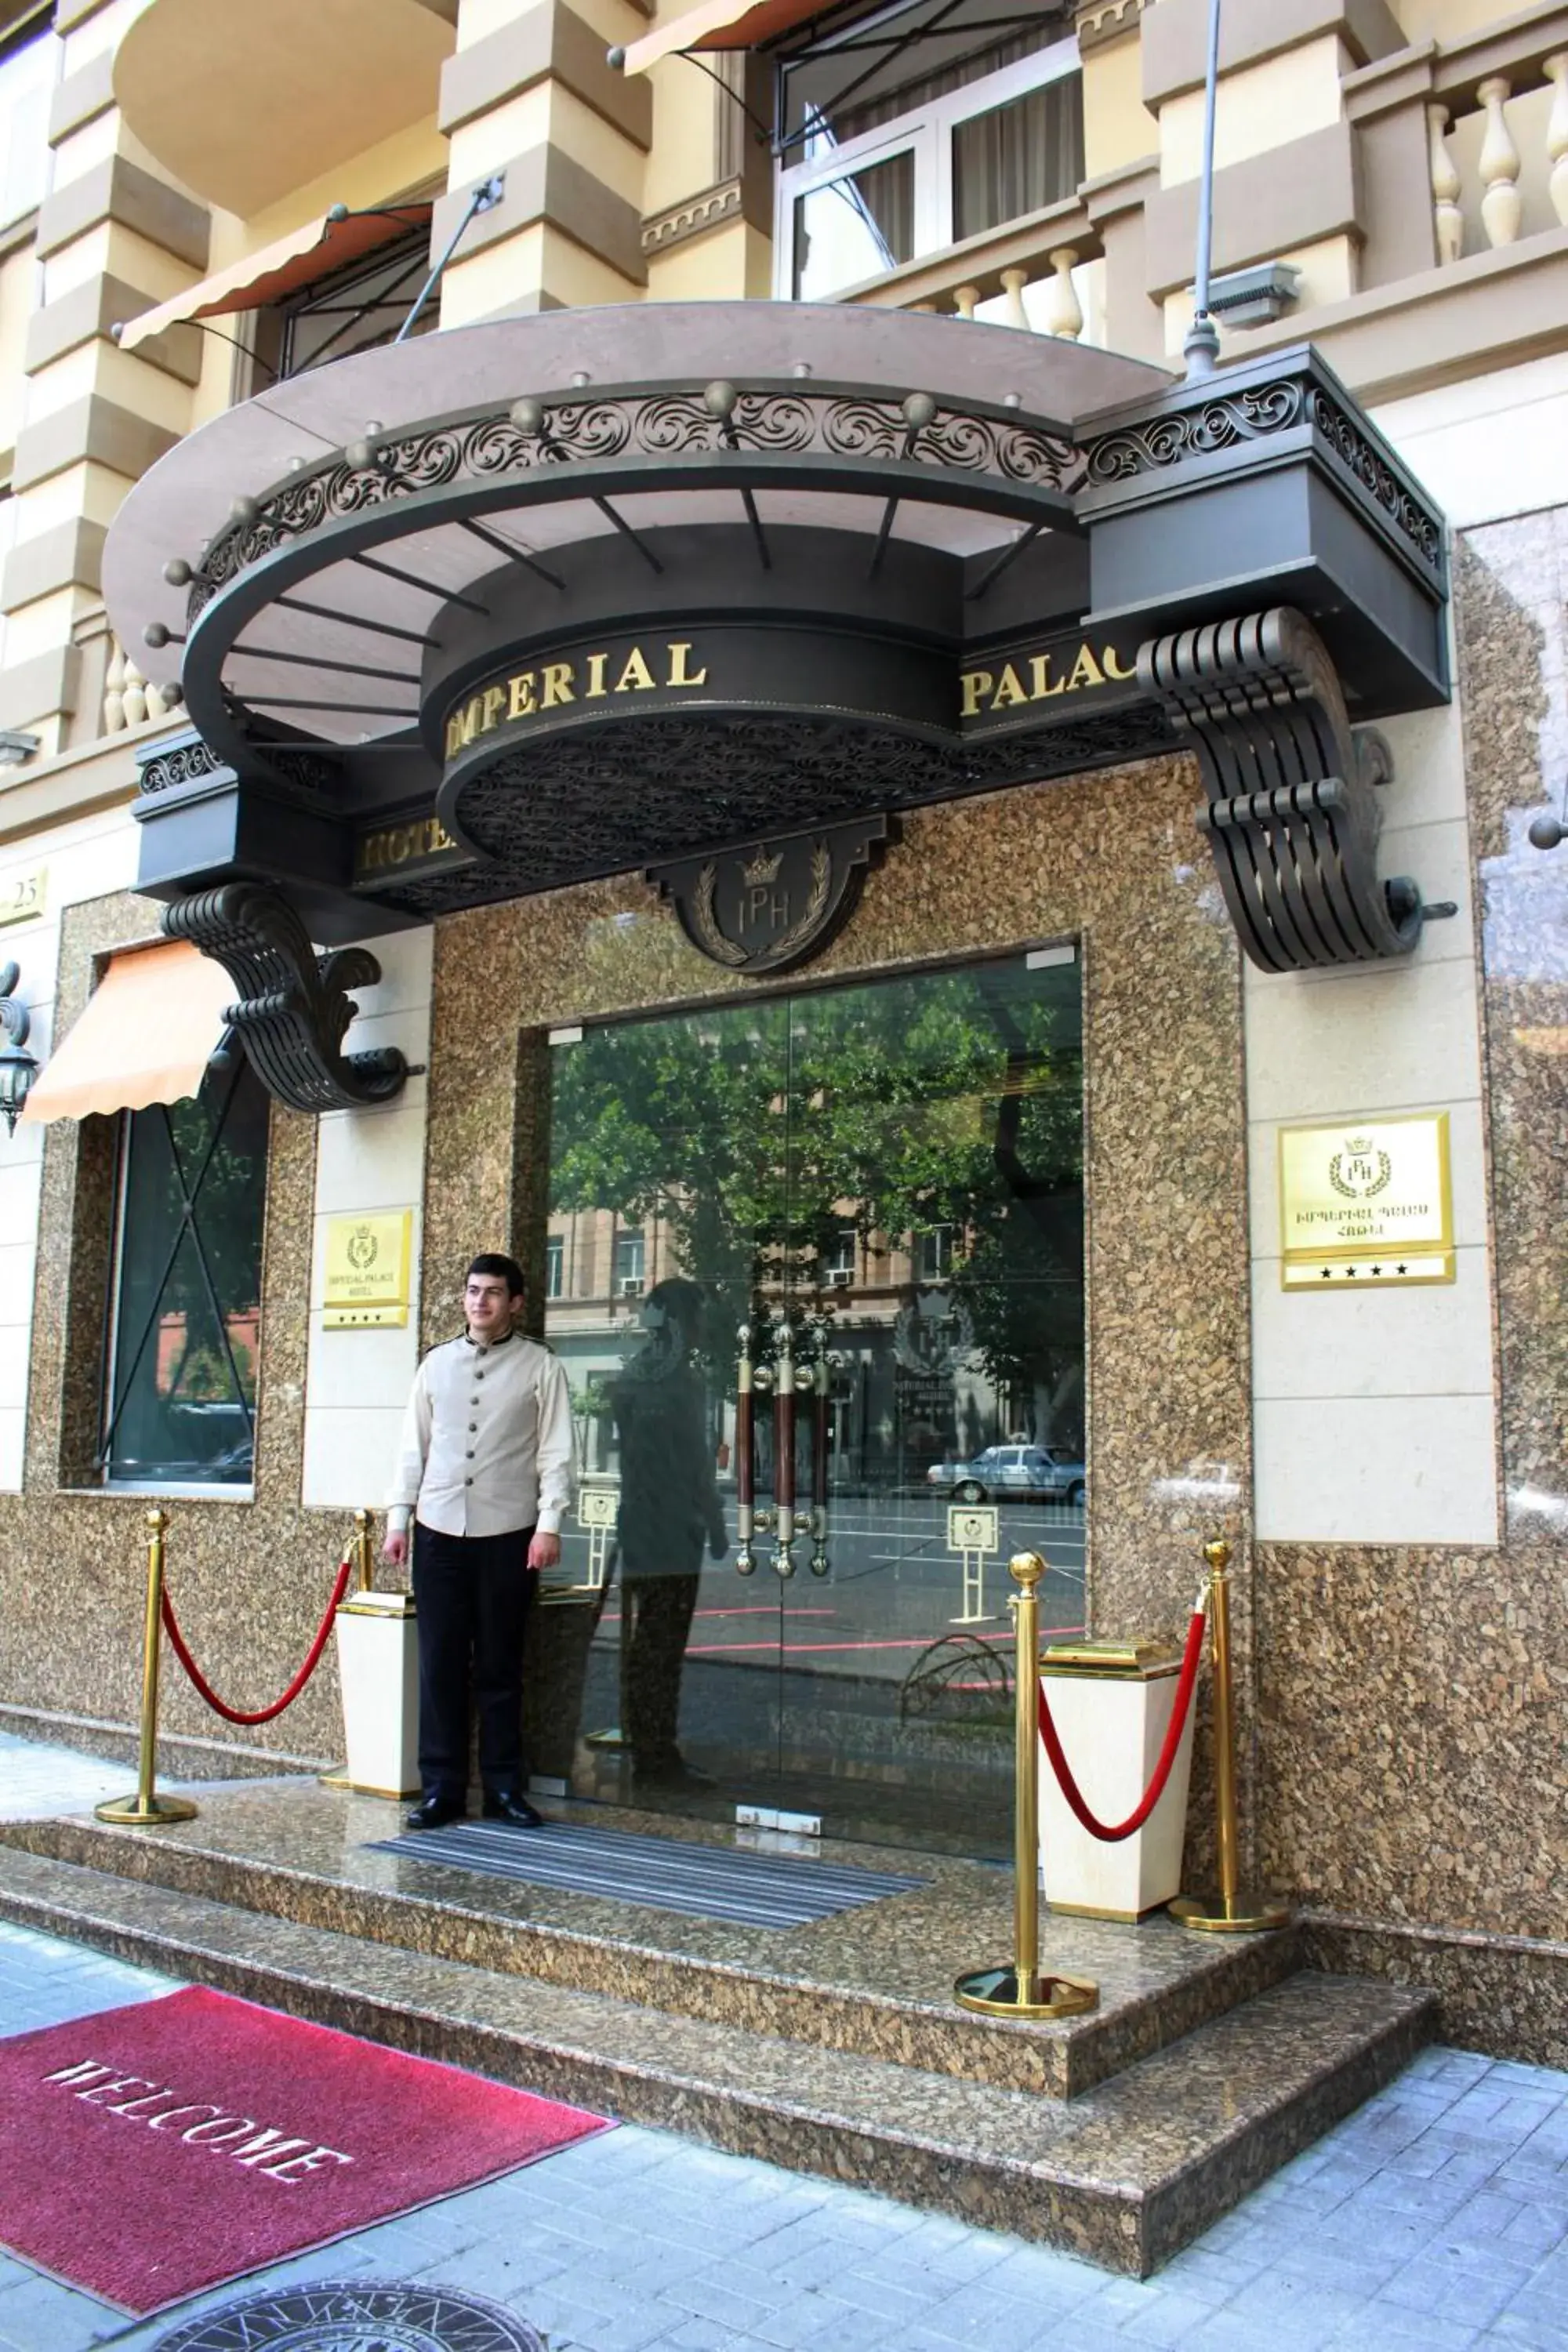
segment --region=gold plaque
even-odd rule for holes
[[[0,928],[34,919],[44,915],[46,903],[47,867],[41,866],[6,877],[0,885]]]
[[[1279,1139],[1283,1287],[1324,1289],[1352,1284],[1373,1286],[1455,1280],[1447,1113],[1431,1112],[1281,1129]]]
[[[408,1323],[413,1210],[333,1217],[327,1223],[323,1328],[402,1328]]]

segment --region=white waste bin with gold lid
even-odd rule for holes
[[[1041,1652],[1041,1679],[1060,1743],[1086,1805],[1100,1822],[1113,1827],[1136,1811],[1152,1779],[1164,1742],[1178,1689],[1181,1654],[1158,1643],[1079,1641],[1052,1643]],[[1180,1892],[1191,1760],[1192,1721],[1190,1713],[1164,1792],[1142,1828],[1119,1843],[1104,1843],[1083,1829],[1063,1795],[1042,1740],[1039,1749],[1041,1883],[1046,1900],[1055,1912],[1134,1923],[1166,1904]]]
[[[417,1764],[418,1667],[414,1598],[410,1593],[360,1590],[340,1604],[335,1620],[345,1739],[345,1764],[342,1772],[328,1776],[331,1784],[363,1794],[399,1798],[420,1793]]]

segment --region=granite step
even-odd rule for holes
[[[1140,1927],[1043,1916],[1041,1967],[1094,1980],[1101,1997],[1094,2013],[1051,2024],[991,2020],[957,2008],[951,1992],[957,1974],[1009,1957],[1013,1926],[1010,1874],[951,1857],[900,1856],[900,1866],[930,1875],[922,1887],[805,1927],[752,1930],[383,1853],[375,1844],[396,1822],[391,1809],[310,1783],[204,1793],[197,1820],[163,1829],[120,1829],[76,1817],[0,1825],[0,1841],[72,1864],[424,1955],[623,1999],[679,2017],[736,2025],[849,2054],[886,2059],[967,2081],[1063,2098],[1077,2096],[1292,1974],[1303,1958],[1294,1932],[1239,1938],[1192,1937],[1163,1916]],[[553,1804],[559,1817],[646,1829],[647,1815]],[[713,1825],[659,1822],[659,1834],[718,1844],[735,1836]],[[836,1844],[826,1857],[885,1870],[886,1850]]]
[[[1436,1998],[1387,1984],[1298,1972],[1069,2102],[804,2042],[739,2023],[686,2017],[626,1999],[420,1953],[10,1847],[0,1849],[0,1916],[132,1961],[606,2114],[670,2129],[798,2170],[850,2179],[910,2203],[1052,2244],[1127,2274],[1145,2276],[1398,2072],[1434,2032]]]

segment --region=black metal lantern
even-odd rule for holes
[[[5,1120],[8,1134],[14,1135],[16,1124],[30,1092],[38,1066],[35,1056],[26,1049],[30,1027],[29,1012],[12,995],[19,979],[19,966],[8,961],[0,971],[0,1028],[5,1042],[0,1048],[0,1114]]]

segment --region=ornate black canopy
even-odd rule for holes
[[[742,846],[1192,744],[1210,798],[1204,823],[1243,947],[1268,970],[1402,955],[1420,932],[1419,889],[1376,875],[1378,752],[1353,739],[1351,724],[1445,697],[1442,520],[1315,355],[1304,349],[1187,385],[1141,364],[1010,330],[879,311],[745,303],[563,313],[432,337],[288,382],[182,443],[131,495],[106,549],[105,584],[116,626],[160,682],[181,684],[194,733],[143,760],[143,887],[173,898],[239,882],[282,889],[316,939],[353,940],[393,924],[635,866],[661,874]]]

